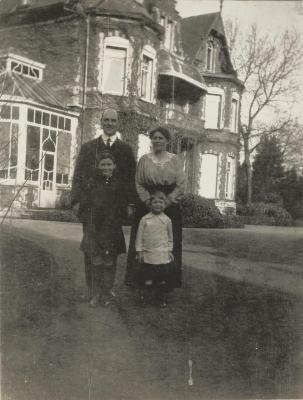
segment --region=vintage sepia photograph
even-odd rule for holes
[[[303,399],[303,0],[0,0],[0,363],[0,396],[2,400],[210,400]]]

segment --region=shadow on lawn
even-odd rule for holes
[[[302,360],[299,355],[302,348],[302,336],[303,320],[301,314],[302,300],[289,295],[227,279],[187,267],[184,279],[185,284],[182,290],[178,290],[171,296],[169,308],[165,310],[156,310],[150,306],[141,309],[127,293],[123,294],[119,301],[119,308],[121,315],[128,327],[129,334],[145,336],[146,341],[144,351],[154,353],[150,343],[158,343],[159,375],[165,372],[167,378],[180,395],[179,399],[210,398],[296,398],[303,394],[302,373]],[[193,360],[194,386],[185,388],[183,383],[187,381],[187,359]],[[175,360],[175,368],[179,362],[179,378],[172,364],[167,361],[172,353],[179,354],[179,361]],[[178,378],[183,384],[179,384],[172,378]]]
[[[85,340],[91,340],[88,329],[90,322],[94,318],[95,337],[91,351],[99,356],[100,346],[104,346],[107,352],[118,353],[119,349],[109,347],[114,343],[108,335],[120,335],[115,330],[122,324],[131,340],[133,353],[127,353],[130,373],[135,370],[137,374],[124,384],[132,396],[121,393],[121,399],[168,400],[259,398],[300,398],[303,392],[301,359],[303,322],[301,313],[303,300],[290,295],[232,280],[213,274],[186,267],[184,271],[184,286],[171,295],[168,309],[160,310],[151,306],[143,307],[139,305],[131,291],[122,285],[125,258],[121,258],[117,287],[118,291],[117,308],[89,310],[79,303],[79,286],[75,277],[77,273],[73,264],[58,265],[52,256],[30,241],[7,235],[1,238],[3,262],[1,275],[2,333],[3,356],[2,361],[2,393],[14,394],[14,399],[39,399],[44,392],[44,399],[59,398],[69,400],[72,392],[75,399],[83,399],[81,381],[78,375],[86,356]],[[116,366],[113,372],[116,392],[126,373]],[[193,361],[194,386],[188,387],[188,359]],[[56,245],[68,249],[73,249],[74,243],[60,240]],[[107,317],[110,329],[101,325]],[[103,400],[118,400],[108,396]],[[26,382],[32,382],[30,390]]]

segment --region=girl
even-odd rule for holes
[[[166,307],[166,293],[168,289],[169,279],[171,272],[173,257],[173,238],[172,223],[169,217],[163,212],[166,206],[167,200],[166,196],[161,191],[157,191],[150,195],[150,212],[144,216],[140,221],[137,233],[135,246],[139,263],[139,284],[144,289],[143,298],[146,290],[153,289],[154,298],[162,307]]]

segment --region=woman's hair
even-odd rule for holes
[[[165,137],[167,141],[170,141],[171,139],[171,135],[168,129],[162,126],[160,126],[153,129],[149,132],[149,136],[151,140],[153,136],[156,132],[159,132]]]
[[[101,152],[100,152],[97,157],[97,166],[101,160],[106,159],[110,159],[112,160],[114,164],[116,164],[115,159],[113,155],[110,151],[105,150]]]

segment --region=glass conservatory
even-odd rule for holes
[[[1,208],[7,207],[20,186],[23,187],[16,201],[19,206],[29,208],[35,207],[52,208],[58,204],[66,194],[70,186],[71,180],[73,153],[76,146],[76,130],[78,122],[78,114],[63,107],[62,101],[57,99],[55,94],[42,81],[43,65],[17,56],[9,55],[1,59],[2,72],[0,78],[5,89],[0,99],[0,186],[1,194],[0,203]]]

